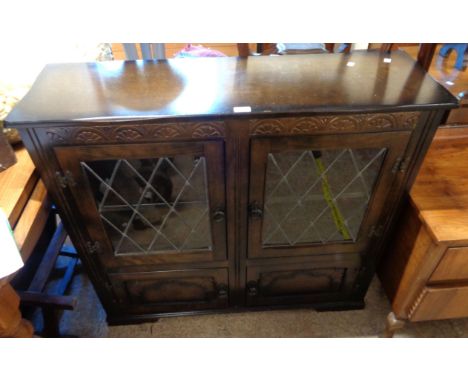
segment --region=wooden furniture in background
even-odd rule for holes
[[[27,261],[46,223],[47,217],[47,194],[31,160],[28,153],[24,147],[19,147],[16,151],[17,163],[0,174],[0,207],[8,218],[10,225],[14,230],[14,235],[22,256],[23,262]],[[23,319],[19,309],[20,301],[19,297],[9,283],[15,275],[11,275],[0,280],[0,337],[32,337],[33,328],[30,322]]]
[[[463,70],[464,66],[464,60],[465,54],[468,50],[468,44],[466,43],[457,43],[453,44],[443,44],[443,45],[440,50],[439,55],[445,58],[452,52],[450,51],[454,51],[456,55],[456,59],[454,67],[459,70]]]
[[[265,55],[278,54],[277,43],[260,43],[256,44],[246,43],[238,43],[237,46],[239,56],[244,58],[252,55],[259,54]],[[326,53],[324,52],[332,53],[334,52],[335,46],[337,44],[331,43],[324,43],[323,48],[317,49],[304,49],[290,50],[282,54],[307,54]],[[345,53],[349,53],[352,45],[348,43],[344,44],[342,52]],[[257,48],[254,54],[252,50],[252,45],[257,45]]]
[[[415,58],[420,65],[424,68],[424,70],[428,71],[435,53],[438,44],[430,43],[424,43],[422,44],[417,44],[418,46],[417,54]],[[402,45],[407,45],[405,44],[386,43],[381,45],[380,50],[385,51],[390,51],[396,49]],[[412,44],[406,44],[411,45]]]
[[[468,125],[468,69],[461,70],[455,69],[456,59],[456,55],[452,54],[446,58],[437,53],[437,49],[442,49],[442,44],[438,44],[436,51],[436,53],[428,70],[429,74],[443,86],[447,88],[452,94],[460,99],[460,107],[451,111],[446,122],[449,125],[457,125],[459,126]],[[405,46],[400,48],[416,59],[418,54],[418,48],[411,46]]]
[[[61,222],[56,227],[53,223],[53,228],[50,233],[46,233],[49,243],[41,255],[41,259],[27,287],[17,292],[21,300],[22,305],[40,308],[43,316],[43,328],[41,335],[45,337],[58,337],[61,335],[60,330],[60,318],[63,310],[73,310],[77,302],[76,297],[65,294],[69,285],[73,278],[78,260],[77,255],[75,251],[62,251],[67,235],[67,234]],[[59,255],[64,255],[70,258],[57,287],[52,292],[46,291],[46,286],[51,277]],[[55,212],[51,211],[49,220],[55,220]],[[15,285],[15,279],[11,282]]]
[[[22,318],[21,312],[19,308],[20,300],[16,292],[6,280],[0,280],[0,337],[29,338],[33,336],[34,328],[30,322]]]
[[[417,62],[427,71],[431,64],[436,48],[437,44],[431,43],[419,44],[419,49],[417,57]],[[241,57],[247,57],[253,54],[248,43],[237,43],[240,58]],[[396,44],[390,43],[386,43],[380,45],[380,52],[387,53],[396,48]],[[265,50],[262,49],[262,54],[269,54],[276,53],[276,44],[261,44],[269,47]],[[297,54],[320,53],[324,52],[321,50],[297,50],[299,51],[286,52],[286,54]],[[337,44],[327,43],[324,46],[326,50],[330,53],[334,52],[335,46]],[[342,53],[350,53],[351,43],[346,43]]]
[[[166,59],[165,50],[165,44],[161,43],[140,43],[141,58],[145,60],[160,59]],[[128,60],[138,60],[139,58],[137,47],[137,44],[133,43],[123,43],[123,48],[125,52],[126,58]]]
[[[13,288],[18,282],[17,278],[22,276],[23,268],[14,274],[0,280],[0,336],[32,336],[33,330],[31,323],[21,318],[20,304],[42,307],[44,316],[44,330],[42,335],[49,336],[59,336],[58,311],[64,309],[72,309],[76,304],[76,298],[63,295],[72,277],[77,259],[71,261],[56,293],[52,295],[43,291],[45,287],[67,235],[61,224],[55,229],[55,216],[51,211],[51,203],[46,189],[35,168],[26,149],[21,145],[16,148],[17,163],[5,171],[0,173],[0,207],[6,215],[13,230],[15,240],[21,254],[23,262],[28,266],[28,262],[36,249],[38,242],[42,239],[51,240],[44,254],[39,254],[41,258],[37,269],[34,270],[32,279],[28,284],[28,289],[18,291]]]
[[[238,56],[238,49],[236,43],[203,43],[191,42],[192,45],[201,45],[207,48],[219,51],[223,53],[228,56]],[[164,43],[164,49],[165,57],[171,59],[169,58],[174,58],[175,55],[187,46],[187,43]],[[129,59],[124,49],[123,44],[119,43],[112,43],[112,53],[115,60],[124,60]],[[140,48],[139,44],[135,44],[137,59],[143,59],[143,53]],[[250,44],[252,50],[256,50],[256,44]]]
[[[383,286],[392,303],[392,313],[390,313],[385,336],[392,336],[395,330],[402,327],[405,321],[411,322],[464,317],[468,317],[468,179],[468,126],[439,129],[426,157],[413,187],[404,213],[399,222],[397,232],[379,268],[379,275]]]
[[[296,55],[277,57],[262,57],[127,62],[54,65],[46,67],[29,93],[6,118],[7,126],[18,127],[45,184],[56,202],[63,221],[104,306],[110,323],[135,322],[173,314],[307,306],[322,309],[363,308],[365,295],[404,198],[411,185],[437,127],[458,101],[424,72],[410,57],[400,51],[386,54],[365,51],[348,54]]]

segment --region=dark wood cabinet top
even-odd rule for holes
[[[175,116],[198,117],[237,116],[236,107],[250,107],[250,115],[273,115],[295,113],[337,113],[344,112],[421,110],[435,108],[452,108],[458,105],[457,99],[428,75],[404,52],[394,52],[389,55],[383,55],[379,52],[357,51],[350,54],[327,54],[280,56],[174,59],[158,61],[117,61],[65,64],[50,64],[44,68],[30,91],[5,120],[12,125],[50,121],[59,122],[82,120],[96,121],[170,118]]]

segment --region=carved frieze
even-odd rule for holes
[[[320,133],[330,133],[344,131],[388,131],[406,129],[414,129],[421,113],[417,112],[405,112],[403,113],[391,113],[340,115],[330,115],[295,118],[255,119],[250,121],[250,135],[300,135]]]
[[[225,136],[225,123],[221,121],[211,121],[207,122],[174,122],[155,124],[120,124],[85,126],[48,128],[45,132],[52,144],[94,144],[154,141],[155,140],[161,141],[179,139],[185,139],[216,138]],[[257,136],[268,136],[275,135],[282,136],[353,131],[358,132],[375,131],[410,130],[415,128],[421,114],[420,112],[402,112],[398,113],[359,114],[347,115],[328,115],[304,117],[293,117],[258,119],[248,120],[250,135]]]
[[[92,126],[60,127],[47,129],[46,134],[51,142],[57,144],[91,144],[114,143],[132,142],[179,139],[224,137],[225,133],[225,127],[224,122],[218,121],[211,121],[209,122],[186,122],[151,124],[120,125]]]

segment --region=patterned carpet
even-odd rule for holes
[[[214,337],[229,338],[247,337],[252,338],[262,338],[266,337],[279,338],[303,337],[308,338],[355,337],[368,338],[377,337],[382,333],[390,306],[378,279],[374,279],[366,297],[366,308],[362,310],[335,312],[317,312],[307,309],[207,315],[163,318],[157,322],[135,325],[107,326],[105,313],[88,278],[78,266],[78,274],[74,279],[70,288],[70,293],[78,297],[77,310],[64,312],[61,322],[61,335],[68,337],[161,337],[165,338],[182,337],[210,338]],[[407,324],[395,337],[433,338],[438,337],[468,337],[468,319],[459,319]],[[36,311],[33,321],[36,329],[41,331],[42,323],[41,315]],[[47,287],[52,291],[55,285],[53,281]]]

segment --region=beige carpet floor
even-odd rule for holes
[[[83,337],[219,337],[225,338],[240,337],[272,337],[276,338],[295,337],[315,338],[320,337],[379,337],[384,328],[386,317],[390,309],[390,304],[377,278],[374,279],[366,297],[366,308],[361,310],[334,312],[319,312],[309,309],[272,311],[226,314],[216,314],[193,316],[162,318],[158,322],[135,325],[107,326],[105,318],[105,313],[88,278],[78,268],[78,274],[72,282],[70,293],[78,297],[77,310],[64,312],[61,321],[61,332],[62,336]],[[468,319],[459,319],[407,324],[395,337],[468,337]],[[40,331],[42,323],[40,314],[36,313],[33,320],[36,328]],[[53,282],[49,287],[53,290]]]

